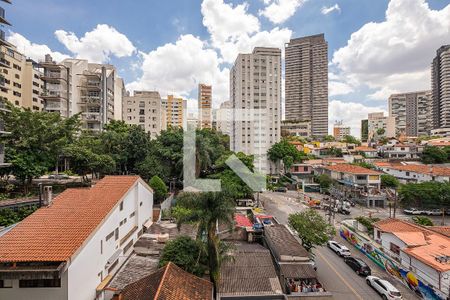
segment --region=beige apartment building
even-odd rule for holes
[[[231,131],[231,125],[232,111],[231,109],[232,105],[231,101],[224,101],[220,106],[216,113],[216,126],[217,131],[218,131],[226,135],[230,135]]]
[[[134,91],[134,96],[125,96],[123,103],[123,119],[127,124],[138,125],[148,133],[151,138],[155,138],[159,135],[161,131],[166,129],[164,126],[163,114],[165,114],[159,92],[155,91]]]
[[[1,46],[0,57],[0,111],[6,113],[10,112],[9,111],[6,106],[4,95],[7,91],[7,87],[6,83],[5,72],[4,71],[9,69],[8,65],[5,58],[5,53],[3,49],[11,46],[6,40],[4,31],[0,29],[0,44]],[[10,165],[7,163],[5,163],[5,149],[4,144],[0,144],[0,167],[4,167]],[[3,26],[11,24],[5,19],[5,11],[3,7],[0,7],[2,14],[0,18],[0,24]],[[0,118],[0,136],[11,134],[5,130],[5,126],[4,122],[2,118]],[[11,4],[10,0],[2,0],[5,2]]]
[[[384,116],[384,112],[378,112],[374,113],[368,113],[368,139],[369,141],[375,138],[379,138],[384,137],[389,138],[396,137],[395,122],[395,117],[388,116]]]
[[[183,128],[186,122],[186,116],[187,102],[181,98],[175,97],[172,95],[168,95],[166,100],[163,101],[163,105],[165,109],[166,113],[166,121],[167,127],[181,127]]]
[[[212,128],[212,86],[204,84],[199,84],[198,89],[198,102],[199,124],[199,128]]]
[[[311,137],[311,123],[310,121],[306,121],[288,120],[283,120],[281,124],[281,132],[282,136],[295,136],[304,138],[308,138]]]
[[[44,83],[44,89],[41,97],[45,100],[44,110],[59,113],[64,117],[69,117],[79,113],[81,114],[82,125],[83,129],[95,131],[101,131],[104,125],[114,119],[121,119],[121,116],[115,116],[115,105],[122,102],[124,86],[122,79],[118,77],[114,66],[107,64],[94,64],[82,59],[65,59],[61,63],[57,63],[52,60],[51,56],[47,55],[44,61],[40,63],[43,73],[42,79]]]
[[[333,132],[333,137],[338,141],[339,141],[343,140],[346,136],[351,135],[351,128],[348,126],[344,125],[342,121],[341,121],[334,123]]]
[[[281,131],[280,132],[281,120],[281,50],[277,48],[256,47],[251,54],[239,54],[230,72],[230,100],[233,111],[231,122],[230,149],[235,152],[242,152],[248,155],[255,155],[255,169],[264,174],[274,173],[276,170],[267,157],[267,151],[274,144],[280,141]]]
[[[450,135],[450,44],[442,46],[436,51],[436,55],[432,63],[431,75],[432,97],[432,122],[433,128],[439,132]]]
[[[285,112],[286,120],[300,122],[311,122],[311,135],[315,137],[325,137],[328,133],[328,45],[323,34],[316,35],[292,39],[286,44],[285,53]]]

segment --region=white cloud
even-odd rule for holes
[[[341,11],[341,10],[340,6],[336,3],[335,5],[327,7],[326,6],[322,7],[321,12],[322,14],[327,15],[333,12],[337,12],[340,13]]]
[[[342,82],[331,80],[329,82],[329,96],[345,95],[353,92],[355,90],[349,84]]]
[[[329,104],[329,121],[330,133],[332,130],[333,124],[337,121],[343,121],[343,124],[351,127],[351,134],[359,138],[360,137],[361,119],[367,119],[368,113],[377,112],[383,112],[387,114],[386,110],[384,106],[373,107],[369,107],[364,105],[360,103],[350,102],[345,102],[337,100],[332,100]]]
[[[385,21],[378,23],[371,22],[366,24],[357,31],[352,34],[346,46],[336,51],[333,56],[332,63],[342,71],[340,75],[348,80],[378,90],[369,97],[376,99],[386,98],[388,91],[407,91],[423,89],[430,89],[430,65],[435,54],[436,49],[450,40],[450,4],[439,11],[431,10],[425,0],[391,0],[388,6]]]
[[[212,49],[207,48],[206,43],[193,35],[188,34],[180,36],[176,43],[169,43],[157,48],[149,53],[141,53],[143,60],[141,68],[143,74],[141,78],[127,85],[127,89],[132,90],[146,89],[153,90],[158,90],[163,95],[172,94],[188,97],[191,92],[196,89],[199,83],[213,84],[213,97],[215,102],[222,102],[228,99],[229,71],[227,68],[220,70],[219,66],[220,60],[216,52]]]
[[[294,15],[297,9],[303,5],[307,0],[264,0],[264,2],[267,6],[262,10],[259,11],[259,14],[264,16],[269,19],[272,23],[276,24],[280,24],[284,22]]]
[[[61,53],[52,51],[47,45],[34,43],[31,42],[26,38],[20,34],[12,32],[8,38],[8,42],[16,46],[18,51],[24,54],[28,57],[36,61],[43,60],[46,54],[50,54],[54,60],[59,61],[69,57],[69,56]]]
[[[79,38],[73,32],[69,32],[62,30],[57,30],[55,33],[56,38],[70,51],[78,58],[86,59],[91,62],[102,63],[107,62],[110,58],[111,54],[119,58],[130,56],[136,51],[135,47],[133,45],[125,35],[119,32],[114,28],[105,24],[100,24],[90,32],[86,32],[83,37]]]
[[[260,23],[257,17],[247,12],[248,6],[246,3],[234,6],[226,3],[222,0],[203,0],[201,10],[203,17],[203,23],[210,33],[212,46],[220,51],[223,62],[229,63],[233,63],[239,53],[249,53],[256,46],[276,47],[283,48],[284,44],[289,41],[292,34],[290,29],[276,27],[269,31],[260,31]]]

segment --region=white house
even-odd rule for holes
[[[378,150],[371,147],[363,146],[359,146],[354,149],[355,153],[356,152],[362,153],[366,158],[377,158],[378,156]]]
[[[386,158],[395,159],[416,159],[420,158],[420,156],[423,150],[423,146],[421,146],[410,144],[403,144],[399,143],[397,144],[391,145],[387,145],[380,147],[381,152],[383,152],[383,153]]]
[[[380,175],[383,173],[362,167],[360,166],[343,163],[334,165],[321,167],[321,173],[328,174],[332,179],[336,180],[341,183],[353,186],[359,186],[363,187],[380,189],[381,182]]]
[[[0,299],[23,300],[27,299],[40,300],[82,300],[103,299],[102,289],[131,253],[135,242],[143,232],[143,228],[150,225],[153,205],[153,191],[139,176],[107,176],[90,188],[68,189],[59,195],[47,206],[41,208],[18,224],[11,231],[0,237]]]
[[[409,270],[415,274],[418,279],[438,290],[443,294],[449,297],[450,279],[450,240],[447,236],[436,231],[401,220],[397,219],[385,219],[374,224],[374,236],[377,242],[381,244],[386,254],[400,263],[405,270]]]
[[[403,183],[412,182],[416,182],[418,183],[431,181],[444,182],[450,182],[450,167],[441,166],[433,165],[418,165],[414,164],[406,165],[398,165],[386,163],[380,163],[376,164],[379,169],[388,174],[396,177],[399,181]]]

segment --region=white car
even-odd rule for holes
[[[375,276],[367,276],[366,279],[367,284],[377,291],[382,297],[385,300],[398,300],[402,299],[402,296],[400,292],[388,281],[387,280],[381,279]]]
[[[327,246],[328,244],[328,247],[340,256],[344,257],[346,256],[350,256],[351,254],[349,250],[346,246],[340,244],[334,241],[328,241]]]
[[[439,209],[433,209],[431,210],[426,210],[425,213],[426,214],[430,216],[432,215],[433,216],[437,216],[442,215],[442,211]]]
[[[405,209],[404,212],[406,214],[416,215],[420,215],[424,213],[423,211],[415,208],[408,208],[410,209]]]

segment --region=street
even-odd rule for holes
[[[381,297],[370,287],[365,283],[365,278],[357,275],[350,267],[346,265],[342,258],[326,247],[319,247],[314,250],[314,252],[319,280],[325,287],[329,291],[333,294],[333,299],[381,299]],[[307,206],[298,202],[298,194],[293,192],[281,193],[266,192],[261,195],[266,212],[274,216],[280,223],[287,224],[289,214],[301,211],[307,208]],[[405,299],[413,299],[417,297],[407,288],[397,281],[392,278],[382,269],[376,265],[361,253],[339,236],[338,235],[333,239],[340,243],[346,245],[350,250],[353,256],[363,259],[370,267],[372,271],[372,275],[380,277],[390,281],[402,294]],[[336,222],[349,217],[336,214]]]

